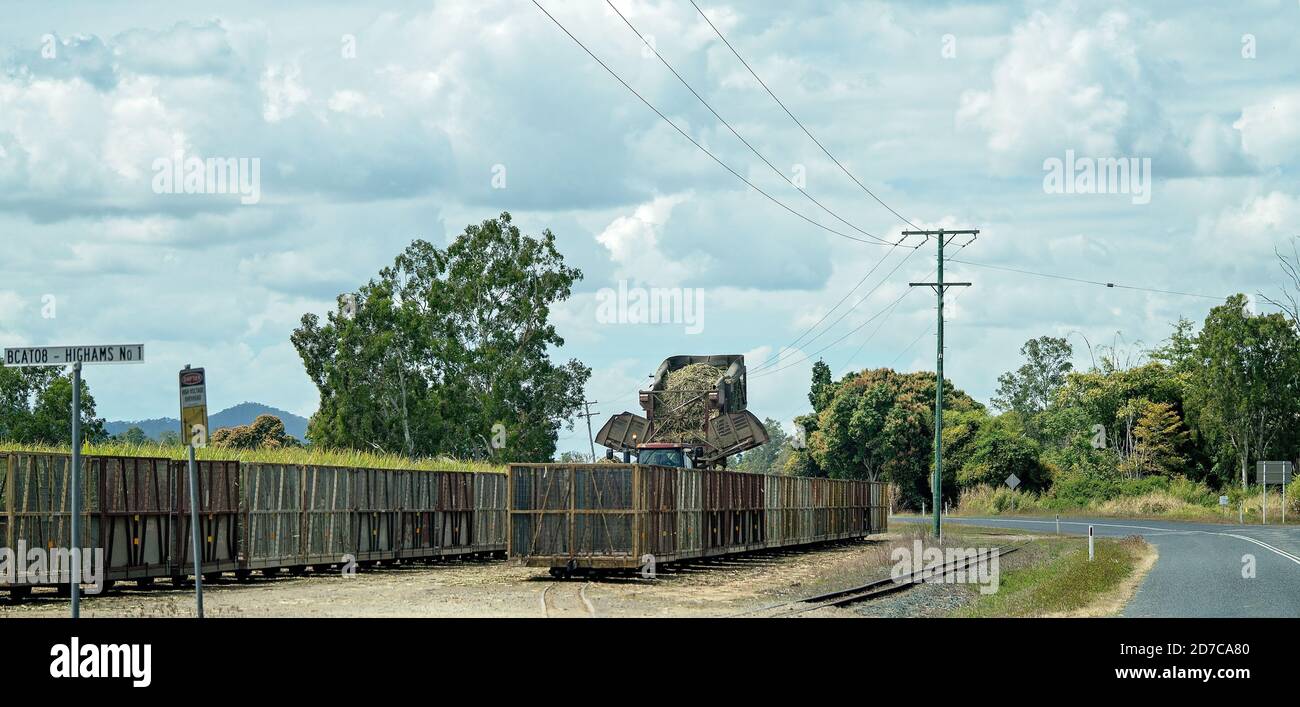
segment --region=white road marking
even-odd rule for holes
[[[1073,525],[1145,530],[1166,533],[1170,532],[1203,534],[1234,538],[1252,543],[1269,550],[1282,557],[1300,566],[1300,557],[1287,551],[1251,537],[1232,533],[1199,530],[1199,529],[1174,530],[1167,528],[1160,528],[1145,526],[1109,523],[1070,521],[1059,521],[1064,525]],[[1056,521],[1045,521],[1004,518],[961,518],[951,520],[958,522],[964,521],[1009,522],[1032,523],[1054,525]]]

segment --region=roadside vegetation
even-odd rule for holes
[[[1089,562],[1086,543],[1077,539],[1041,539],[1031,546],[1038,556],[1034,561],[1018,566],[1002,568],[999,590],[991,595],[979,594],[977,600],[954,613],[958,617],[1025,617],[1113,615],[1126,605],[1141,573],[1150,567],[1154,550],[1137,536],[1120,539],[1096,539],[1094,560]]]
[[[1280,311],[1256,314],[1245,295],[1237,294],[1211,309],[1200,326],[1185,318],[1173,323],[1168,337],[1154,346],[1124,343],[1118,333],[1111,344],[1094,346],[1078,332],[1033,338],[1021,346],[1022,364],[1000,375],[990,409],[950,381],[945,380],[943,446],[943,504],[956,513],[989,515],[1071,512],[1203,520],[1237,516],[1239,505],[1251,519],[1261,516],[1261,489],[1256,483],[1256,461],[1298,460],[1300,448],[1300,280],[1292,280],[1292,289],[1267,301]],[[931,503],[935,382],[933,372],[900,373],[888,368],[852,372],[835,381],[824,361],[814,364],[808,398],[813,412],[795,419],[808,443],[783,455],[765,454],[789,474],[889,481],[894,511],[918,511]],[[1267,500],[1269,520],[1281,517],[1283,499],[1275,485]],[[1087,370],[1076,370],[1074,342],[1086,346]],[[1300,499],[1287,496],[1287,514],[1300,520]],[[1300,261],[1278,253],[1285,272],[1300,270]],[[1219,507],[1220,495],[1228,496],[1228,509]]]

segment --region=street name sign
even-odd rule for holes
[[[4,350],[4,365],[8,367],[31,366],[58,366],[78,363],[87,364],[123,364],[144,362],[144,344],[116,344],[108,345],[13,347]]]

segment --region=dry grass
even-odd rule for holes
[[[1166,519],[1209,522],[1237,522],[1237,507],[1235,502],[1225,511],[1220,506],[1195,503],[1167,491],[1152,491],[1138,495],[1117,497],[1107,500],[1096,500],[1083,504],[1064,504],[1052,497],[1001,487],[981,486],[962,490],[954,515],[975,516],[1026,515],[1050,515],[1056,513],[1078,513],[1114,517]],[[1258,522],[1261,516],[1261,494],[1256,492],[1245,495],[1245,516],[1248,521]],[[1282,499],[1279,491],[1271,491],[1267,497],[1267,516],[1271,523],[1280,521],[1282,513]],[[1289,492],[1286,501],[1288,518],[1300,519],[1300,498]]]
[[[466,461],[445,457],[410,458],[393,454],[383,454],[350,450],[307,447],[248,450],[213,447],[196,449],[196,458],[203,460],[228,460],[254,463],[311,465],[412,470],[505,472],[504,466],[475,461]],[[82,454],[104,456],[129,456],[180,459],[187,458],[186,447],[151,444],[134,445],[115,442],[100,444],[88,444],[83,446]],[[0,444],[0,451],[69,454],[71,449],[67,446],[24,444],[5,442]]]
[[[1138,496],[1121,497],[1105,501],[1089,509],[1101,515],[1129,517],[1153,517],[1192,520],[1212,519],[1217,516],[1216,510],[1193,504],[1166,492],[1152,492]]]

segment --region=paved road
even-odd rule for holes
[[[1093,525],[1096,536],[1120,537],[1138,534],[1157,547],[1159,558],[1122,614],[1134,617],[1300,617],[1300,527],[1230,525],[1108,518],[1062,517],[1061,533],[1086,536],[1088,525]],[[949,517],[944,522],[1055,532],[1054,519]],[[1254,557],[1254,578],[1242,577],[1249,556]],[[918,517],[891,517],[891,521],[918,522]]]

